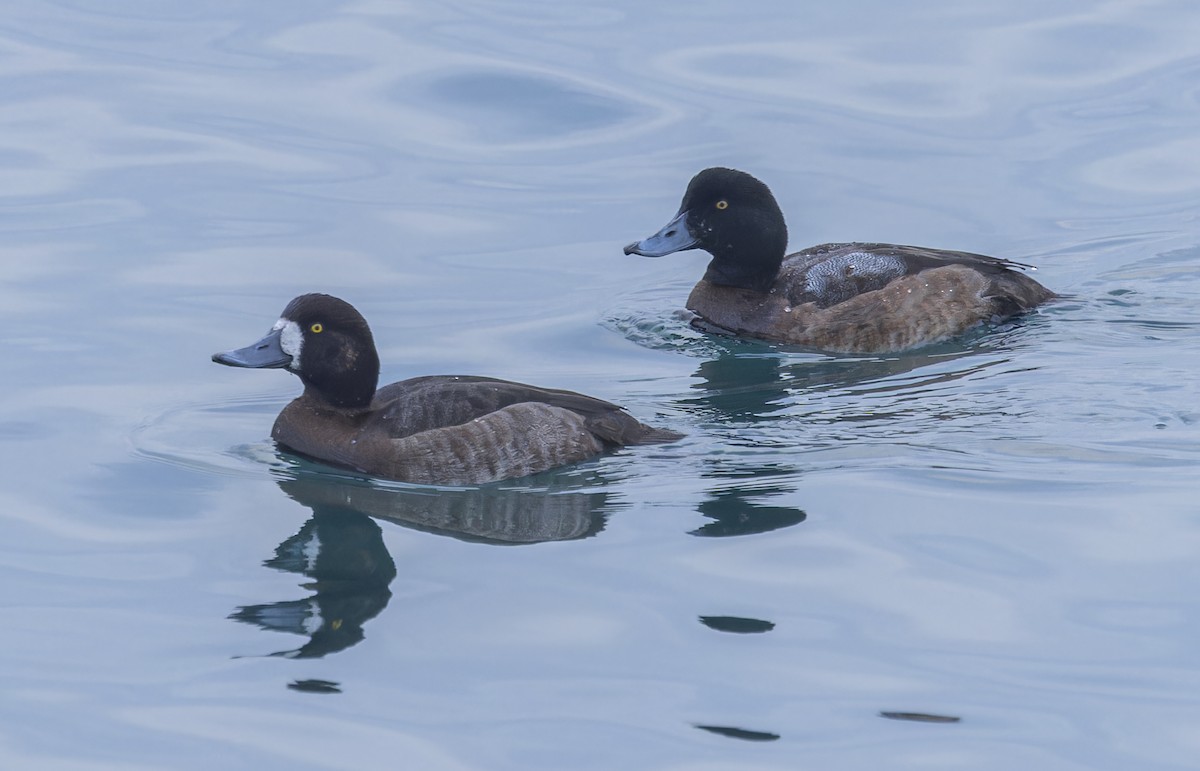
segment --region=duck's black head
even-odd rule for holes
[[[354,409],[368,407],[374,395],[379,378],[379,359],[369,327],[359,312],[346,301],[324,294],[304,294],[291,301],[269,333],[259,341],[245,348],[212,355],[213,361],[231,366],[257,368],[287,368],[296,373],[316,396],[336,407]]]
[[[625,247],[624,253],[655,257],[699,247],[713,255],[704,277],[712,283],[761,291],[769,291],[781,264],[787,247],[787,229],[782,212],[768,187],[750,174],[727,168],[709,168],[697,174],[689,183],[677,215],[655,235]]]

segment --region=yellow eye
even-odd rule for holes
[[[310,327],[310,332],[317,334],[321,333],[323,330],[323,324],[319,323],[313,323]]]
[[[728,206],[728,202],[724,200],[721,200],[716,203],[716,208],[719,210],[725,210]]]

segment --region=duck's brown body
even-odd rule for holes
[[[295,452],[363,473],[411,483],[453,485],[476,484],[524,476],[583,461],[614,447],[675,440],[679,435],[642,424],[616,405],[580,394],[479,377],[457,376],[428,376],[398,382],[380,389],[367,410],[335,408],[308,390],[284,408],[273,425],[272,438]]]
[[[895,245],[847,243],[818,245],[785,257],[771,290],[764,292],[714,283],[704,278],[693,288],[686,305],[710,325],[734,335],[800,345],[832,352],[865,354],[904,350],[950,338],[979,325],[1004,319],[1031,309],[1056,296],[1017,269],[1018,264],[979,255]]]

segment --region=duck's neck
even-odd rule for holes
[[[736,231],[725,234],[712,233],[702,247],[713,256],[703,277],[712,284],[763,292],[771,291],[786,253],[788,236],[782,215],[776,207],[742,223]]]
[[[782,243],[766,246],[760,245],[752,249],[742,246],[738,248],[728,245],[723,249],[711,249],[712,259],[707,267],[704,279],[713,284],[738,288],[761,292],[769,292],[773,286],[781,266],[786,248],[786,236]]]
[[[305,385],[305,394],[337,409],[349,411],[360,411],[369,408],[375,395],[379,376],[379,364],[377,354],[372,352],[363,352],[352,362],[343,362],[341,366],[312,375],[301,372],[300,376]]]

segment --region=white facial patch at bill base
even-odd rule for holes
[[[292,358],[288,367],[299,372],[301,364],[301,353],[303,345],[303,335],[299,325],[295,322],[285,318],[280,318],[271,329],[280,331],[280,348]]]

